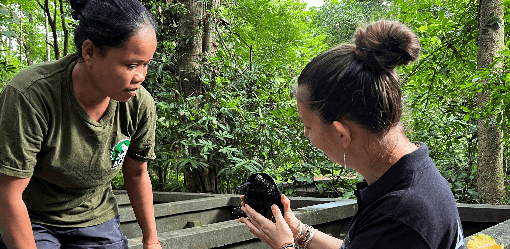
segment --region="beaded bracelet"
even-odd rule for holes
[[[299,232],[295,239],[296,248],[299,249],[306,249],[307,247],[314,235],[317,231],[318,230],[312,227],[313,226],[306,225],[301,222],[300,221],[300,225]],[[303,230],[303,226],[305,227],[304,232]]]
[[[284,249],[292,247],[296,247],[295,246],[293,243],[284,243],[278,248],[280,249]]]
[[[308,227],[311,229],[309,238],[307,240],[305,243],[305,248],[307,248],[314,235],[318,230],[310,226]]]

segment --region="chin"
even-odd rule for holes
[[[121,97],[111,98],[114,100],[120,102],[127,102],[132,99],[132,96],[128,96],[130,97],[126,97],[120,98]]]

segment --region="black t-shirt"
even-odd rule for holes
[[[452,249],[463,248],[463,235],[459,216],[454,197],[446,181],[441,175],[428,155],[428,147],[424,144],[419,144],[419,149],[403,157],[395,164],[379,179],[369,186],[365,181],[358,183],[358,189],[357,193],[359,209],[350,224],[346,238],[340,249],[396,248],[415,249],[425,248],[429,249]]]

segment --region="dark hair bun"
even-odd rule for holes
[[[79,20],[79,16],[81,15],[82,10],[90,0],[70,0],[71,7],[73,10],[73,12],[71,14],[74,20]]]
[[[359,29],[355,35],[354,40],[356,47],[356,52],[357,58],[365,63],[375,70],[380,69],[390,71],[396,67],[402,65],[406,65],[418,59],[420,52],[420,42],[415,33],[406,26],[400,22],[383,20],[374,23],[368,26],[365,30]]]

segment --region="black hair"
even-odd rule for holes
[[[74,39],[77,50],[77,54],[81,56],[83,42],[88,39],[92,41],[96,47],[100,49],[121,47],[124,43],[142,27],[146,25],[150,25],[157,31],[157,25],[155,20],[149,11],[137,0],[70,0],[71,8],[73,9],[72,16],[75,20],[79,20],[79,23],[74,32]]]
[[[355,45],[351,44],[343,44],[321,53],[306,65],[298,79],[299,90],[304,89],[308,90],[305,101],[298,98],[298,101],[304,101],[310,110],[317,111],[323,122],[329,124],[341,118],[346,118],[373,132],[379,133],[387,131],[399,122],[401,115],[401,87],[399,78],[394,68],[400,65],[408,64],[419,57],[420,49],[420,43],[415,33],[401,23],[393,21],[379,21],[368,26],[365,30],[359,29],[355,35],[354,40]]]

